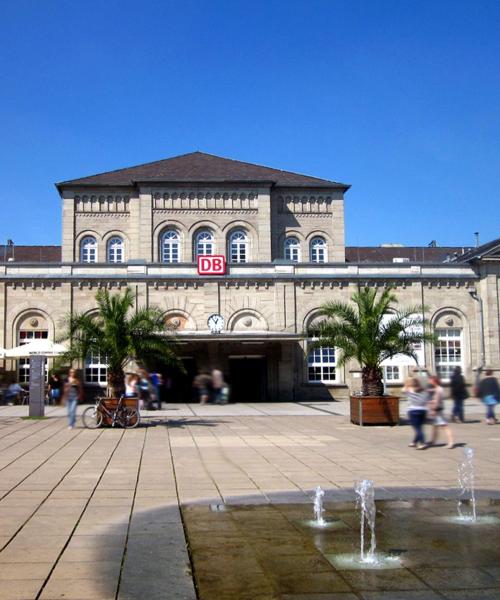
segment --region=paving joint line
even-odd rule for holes
[[[0,502],[10,494],[33,474],[48,462],[53,456],[78,437],[80,436],[83,430],[81,430],[76,435],[72,437],[59,447],[53,452],[41,463],[34,469],[23,478],[5,494],[0,498]],[[55,434],[58,435],[62,429]],[[24,456],[32,450],[30,451],[21,456]],[[40,444],[35,447],[36,448],[42,444]]]
[[[34,510],[10,538],[6,544],[0,549],[0,553],[8,546],[21,531],[54,491],[59,486],[62,481],[73,468],[76,464],[88,450],[88,449],[92,447],[101,436],[103,432],[97,437],[86,447],[67,471],[65,471],[63,475],[43,499],[39,503]],[[5,496],[1,497],[4,498],[26,479],[31,476],[34,472],[40,468],[58,452],[64,448],[69,443],[79,436],[75,436],[65,444],[59,448],[40,465],[13,488]]]
[[[81,519],[94,495],[96,490],[100,483],[109,465],[124,436],[125,431],[122,431],[120,437],[112,451],[94,487],[81,512],[75,525],[71,531],[66,542],[57,557],[35,598],[35,600],[39,600],[40,597],[57,565],[58,565],[61,557],[72,539]],[[70,469],[65,474],[57,485],[59,485],[64,478],[76,465],[94,443],[102,437],[104,431],[102,431],[100,435],[96,437],[94,441],[78,458]]]
[[[137,473],[132,502],[128,523],[126,535],[124,548],[121,561],[119,574],[115,596],[115,600],[118,600],[122,578],[123,570],[125,565],[131,524],[137,493],[137,489],[139,481],[145,447],[149,429],[150,428],[146,427],[141,450],[139,462],[137,469]]]
[[[50,435],[42,440],[41,442],[35,445],[31,448],[20,454],[10,462],[0,468],[0,472],[7,468],[15,462],[21,458],[22,458],[43,444],[49,439],[54,436],[59,434],[60,432],[64,430],[64,427],[60,427],[59,429],[55,429],[52,435]],[[33,432],[33,433],[18,441],[5,448],[0,448],[0,453],[18,443],[20,443],[33,435],[38,432]],[[46,430],[49,426],[42,428],[42,431]],[[51,422],[50,426],[54,425]],[[1,499],[3,499],[4,495]]]
[[[190,566],[190,571],[194,592],[197,600],[200,600],[200,597],[195,575],[195,568],[192,553],[190,549],[187,527],[182,509],[179,493],[179,489],[178,485],[177,476],[169,431],[167,426],[165,429],[169,451],[170,460],[174,481],[175,488],[177,499],[177,504],[183,529],[185,544]],[[198,446],[196,445],[199,454]],[[205,470],[205,465],[202,466]],[[190,434],[192,436],[191,431]]]

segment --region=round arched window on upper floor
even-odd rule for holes
[[[248,236],[245,230],[241,229],[234,231],[230,234],[229,243],[229,259],[231,263],[244,263],[248,262]]]
[[[175,230],[171,229],[164,232],[161,239],[161,261],[164,263],[180,263],[180,234]]]
[[[285,239],[284,250],[285,259],[295,262],[299,262],[301,257],[300,256],[301,252],[300,251],[300,243],[297,237],[292,236]]]
[[[97,243],[96,239],[92,236],[85,236],[80,243],[80,261],[86,263],[97,263]]]
[[[107,242],[107,262],[112,263],[124,263],[124,246],[123,239],[118,236],[114,236]]]
[[[311,262],[318,263],[324,263],[328,261],[327,252],[327,247],[326,240],[320,236],[316,236],[311,240],[310,245],[310,258]]]
[[[194,249],[195,253],[195,259],[199,256],[208,255],[213,255],[215,252],[215,244],[213,232],[207,229],[205,229],[198,232],[195,237]]]

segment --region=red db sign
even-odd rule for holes
[[[226,272],[226,264],[225,257],[221,255],[208,255],[204,256],[198,256],[197,260],[198,274],[201,275],[224,275]]]

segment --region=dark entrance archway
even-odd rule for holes
[[[265,401],[267,400],[267,359],[263,356],[254,357],[242,356],[236,357],[229,357],[229,373],[231,388],[231,402],[247,403]]]

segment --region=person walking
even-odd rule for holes
[[[485,371],[485,377],[480,382],[477,391],[477,395],[486,406],[486,424],[493,425],[497,423],[497,419],[495,417],[495,407],[500,399],[500,388],[497,379],[493,376],[493,372],[490,368]]]
[[[427,413],[427,409],[428,395],[422,386],[420,380],[416,377],[411,377],[407,379],[403,388],[403,392],[408,402],[407,412],[410,423],[413,428],[415,433],[413,441],[409,445],[409,447],[414,447],[419,450],[426,449],[425,439],[423,429]]]
[[[152,410],[151,386],[148,375],[147,371],[144,369],[140,369],[138,373],[139,380],[138,380],[137,384],[140,401],[140,408],[144,408],[147,410]]]
[[[129,398],[133,398],[138,396],[138,384],[139,378],[136,373],[128,373],[125,378],[125,396]]]
[[[439,429],[443,430],[447,438],[448,443],[446,447],[448,449],[454,449],[454,440],[452,431],[443,415],[444,407],[444,391],[441,385],[440,379],[434,375],[429,378],[429,383],[431,386],[430,393],[431,397],[429,403],[430,415],[433,419],[432,424],[433,424],[432,439],[429,445],[431,446],[435,444],[439,436]]]
[[[225,385],[224,379],[222,371],[217,369],[213,369],[212,374],[212,387],[214,395],[214,404],[227,404],[227,398],[224,398],[223,392]]]
[[[193,382],[193,387],[195,387],[197,391],[200,405],[203,405],[207,403],[209,399],[209,392],[211,385],[211,378],[209,374],[205,372],[200,372],[195,378]]]
[[[450,382],[450,387],[451,395],[453,400],[452,421],[457,422],[464,423],[464,401],[468,396],[467,388],[464,377],[463,378],[461,367],[457,366],[454,370]]]
[[[55,405],[60,403],[61,396],[61,390],[63,383],[57,373],[53,373],[50,377],[48,383],[48,392],[50,401]]]
[[[64,384],[62,400],[67,405],[68,423],[69,421],[68,429],[74,429],[76,422],[76,414],[78,402],[83,401],[84,395],[83,390],[83,386],[80,379],[78,378],[76,370],[72,368],[69,371],[66,383]]]

